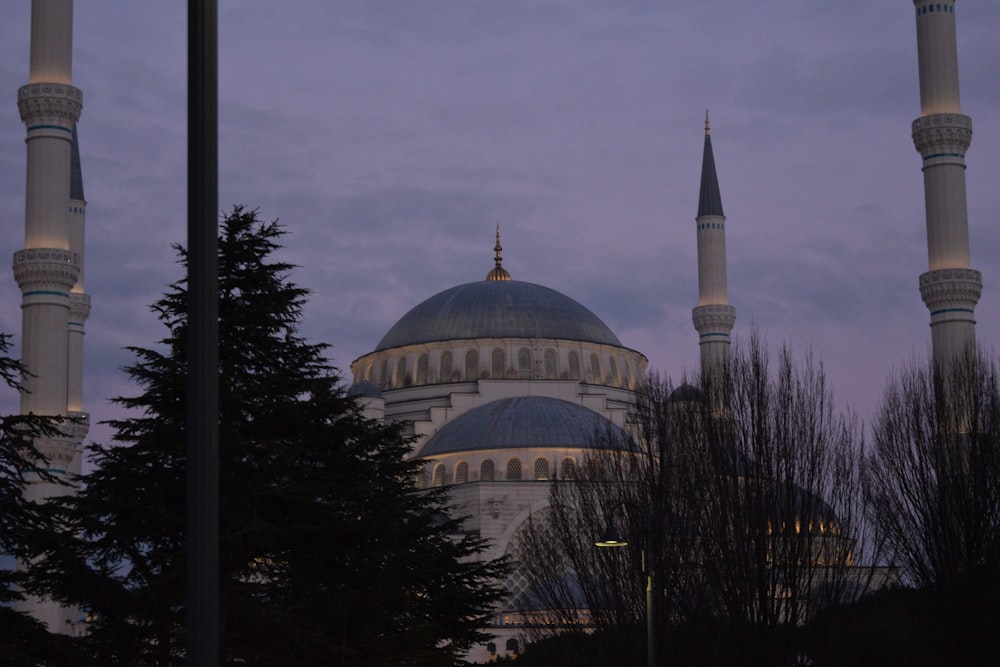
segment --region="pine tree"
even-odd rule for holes
[[[223,220],[219,243],[220,385],[220,602],[224,662],[260,665],[449,665],[482,636],[480,628],[498,596],[494,582],[505,566],[476,560],[485,545],[478,537],[462,536],[460,522],[447,517],[444,496],[415,490],[415,464],[406,458],[411,446],[397,427],[365,420],[323,354],[328,346],[306,342],[297,331],[308,291],[288,280],[292,265],[270,259],[284,231],[276,222],[260,223],[256,212],[237,207]],[[76,537],[50,552],[47,570],[36,574],[49,591],[87,608],[92,617],[87,650],[99,664],[179,664],[183,659],[185,451],[186,283],[176,282],[152,308],[169,331],[159,349],[133,348],[137,360],[125,370],[142,390],[137,396],[116,399],[131,415],[112,422],[116,443],[91,447],[96,470],[87,476],[82,492],[64,505]]]
[[[0,572],[0,652],[6,665],[37,665],[62,660],[68,649],[57,635],[51,635],[43,624],[11,606],[24,598],[25,579],[23,571],[13,569],[15,559],[27,560],[34,552],[31,541],[34,536],[45,536],[53,531],[52,515],[45,506],[26,500],[25,495],[29,475],[50,482],[56,479],[45,470],[45,460],[33,445],[34,438],[59,435],[60,418],[17,414],[0,416],[0,553],[5,557]],[[0,382],[9,389],[20,389],[24,366],[6,355],[10,348],[10,336],[0,333]]]

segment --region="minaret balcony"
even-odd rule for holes
[[[980,298],[982,287],[981,273],[977,270],[964,268],[951,268],[926,272],[920,276],[920,291],[922,299],[929,310],[934,322],[949,320],[968,320],[973,317],[974,309]]]
[[[735,324],[735,308],[727,304],[707,304],[693,308],[692,315],[695,328],[701,335],[720,333],[728,335]]]
[[[76,283],[81,269],[81,255],[63,249],[41,248],[31,248],[15,251],[13,259],[13,271],[16,282],[27,297],[28,293],[40,296],[54,296],[65,302],[69,297],[69,292]]]
[[[30,137],[49,134],[70,140],[71,136],[64,136],[66,132],[72,133],[72,129],[79,118],[82,110],[82,90],[67,84],[45,83],[36,83],[23,86],[18,90],[18,107],[22,121],[26,124]]]
[[[956,161],[960,164],[964,164],[964,156],[971,143],[972,131],[971,117],[959,114],[935,114],[918,118],[912,122],[912,135],[915,147],[925,161],[933,160]]]

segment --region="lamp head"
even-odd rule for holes
[[[623,547],[628,546],[629,542],[624,538],[620,534],[611,520],[606,528],[601,538],[594,545],[598,547]]]

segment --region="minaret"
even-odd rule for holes
[[[974,309],[979,300],[982,284],[980,272],[970,268],[964,156],[971,142],[971,118],[960,113],[958,67],[954,0],[914,0],[916,16],[921,108],[921,115],[912,123],[912,134],[915,146],[923,161],[924,184],[929,270],[920,276],[920,293],[930,312],[934,364],[940,366],[961,355],[976,343]]]
[[[63,437],[38,438],[34,444],[47,460],[40,463],[53,475],[64,478],[80,471],[80,442],[87,432],[86,415],[81,412],[82,344],[83,322],[90,307],[82,291],[83,197],[79,168],[73,170],[76,124],[82,108],[82,91],[72,86],[72,0],[33,0],[32,5],[29,83],[18,91],[18,109],[27,129],[26,150],[25,247],[14,254],[13,274],[22,292],[22,361],[29,373],[22,378],[21,412],[51,416],[78,417],[81,422],[65,425]],[[57,632],[72,632],[77,612],[48,601],[33,599],[19,605]],[[71,488],[46,481],[28,473],[27,498],[41,500],[72,492]]]
[[[735,322],[735,308],[728,305],[725,232],[725,217],[723,212],[711,141],[709,119],[706,111],[704,148],[697,221],[699,305],[693,309],[693,321],[700,338],[701,368],[703,383],[713,374],[723,369],[728,362],[730,347],[730,334]]]

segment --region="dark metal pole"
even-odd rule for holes
[[[215,667],[219,664],[219,586],[218,371],[218,248],[217,33],[217,0],[188,0],[188,298],[187,459],[187,496],[186,519],[187,560],[186,597],[187,601],[186,644],[188,666]]]
[[[650,511],[645,542],[644,567],[647,581],[646,594],[647,630],[647,663],[649,667],[657,667],[656,656],[656,617],[653,554],[653,526],[652,515]]]

